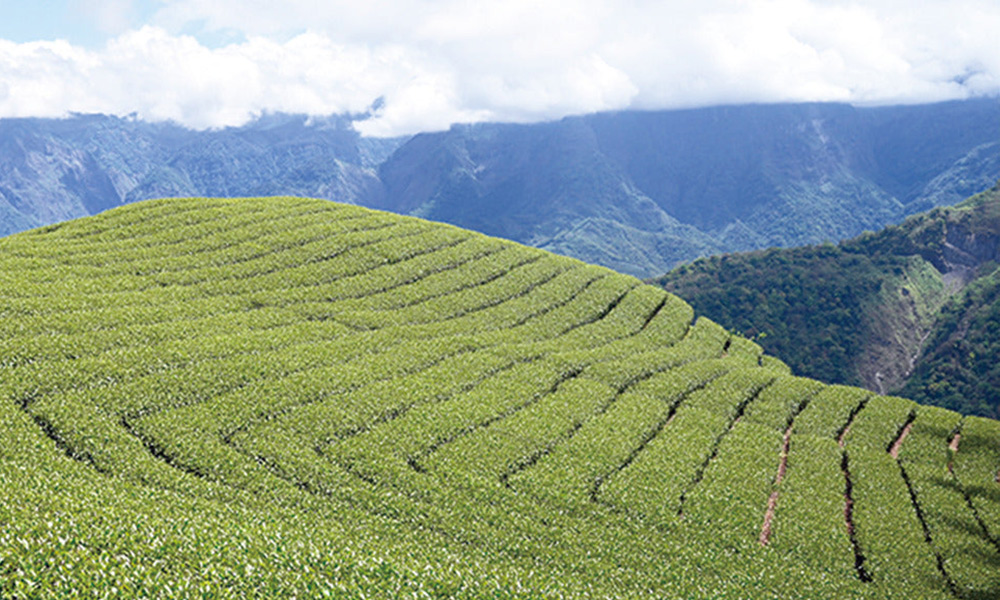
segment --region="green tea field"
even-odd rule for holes
[[[805,598],[1000,599],[1000,422],[798,377],[751,342],[702,317],[674,295],[604,268],[441,224],[321,200],[255,198],[148,201],[0,239],[0,598]]]

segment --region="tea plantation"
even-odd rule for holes
[[[0,598],[212,597],[385,598],[999,598],[1000,585],[1000,423],[793,376],[758,346],[695,314],[682,300],[632,277],[453,227],[319,200],[271,198],[162,200],[141,203],[0,240]]]

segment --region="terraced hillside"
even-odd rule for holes
[[[997,598],[1000,590],[1000,423],[792,376],[782,362],[762,355],[758,346],[694,315],[690,306],[661,290],[598,267],[448,226],[318,200],[275,199],[151,201],[0,240],[0,597],[274,597],[482,597]]]

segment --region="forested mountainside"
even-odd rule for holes
[[[1000,422],[796,376],[756,344],[701,316],[675,295],[612,270],[439,223],[320,200],[294,198],[196,199],[143,202],[0,239],[0,596],[7,598],[125,597],[300,598],[792,598],[951,599],[1000,598]]]
[[[1000,417],[1000,258],[1000,184],[953,207],[941,207],[909,218],[900,224],[835,245],[830,244],[788,249],[775,249],[701,259],[656,279],[657,283],[687,299],[698,312],[754,338],[768,351],[788,362],[795,372],[833,382],[861,385],[876,391],[898,393],[925,403],[934,404],[971,414]]]
[[[930,105],[865,108],[834,104],[754,105],[667,111],[606,113],[527,125],[492,123],[454,126],[450,130],[394,140],[363,139],[350,128],[351,117],[318,119],[273,114],[241,128],[200,132],[112,117],[80,116],[64,120],[0,119],[0,234],[97,212],[136,200],[159,197],[295,194],[335,200],[438,220],[550,250],[639,276],[657,276],[682,261],[714,253],[842,240],[936,206],[952,204],[989,187],[1000,175],[1000,102],[991,98]]]

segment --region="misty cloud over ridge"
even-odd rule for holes
[[[604,110],[673,108],[733,103],[797,101],[837,101],[861,104],[913,103],[1000,94],[1000,57],[994,35],[1000,28],[1000,6],[993,0],[843,2],[834,0],[709,1],[698,3],[594,0],[556,3],[424,1],[318,2],[311,0],[271,3],[254,0],[169,0],[146,22],[120,30],[99,47],[87,48],[64,41],[14,42],[0,39],[0,117],[63,116],[71,112],[134,113],[147,120],[171,120],[197,129],[239,125],[264,112],[364,113],[380,98],[380,109],[356,126],[363,134],[383,136],[443,129],[456,122],[497,121],[529,122]],[[117,22],[106,11],[97,16],[104,24]],[[235,41],[220,44],[209,41],[222,36]],[[117,2],[125,12],[130,2]]]

